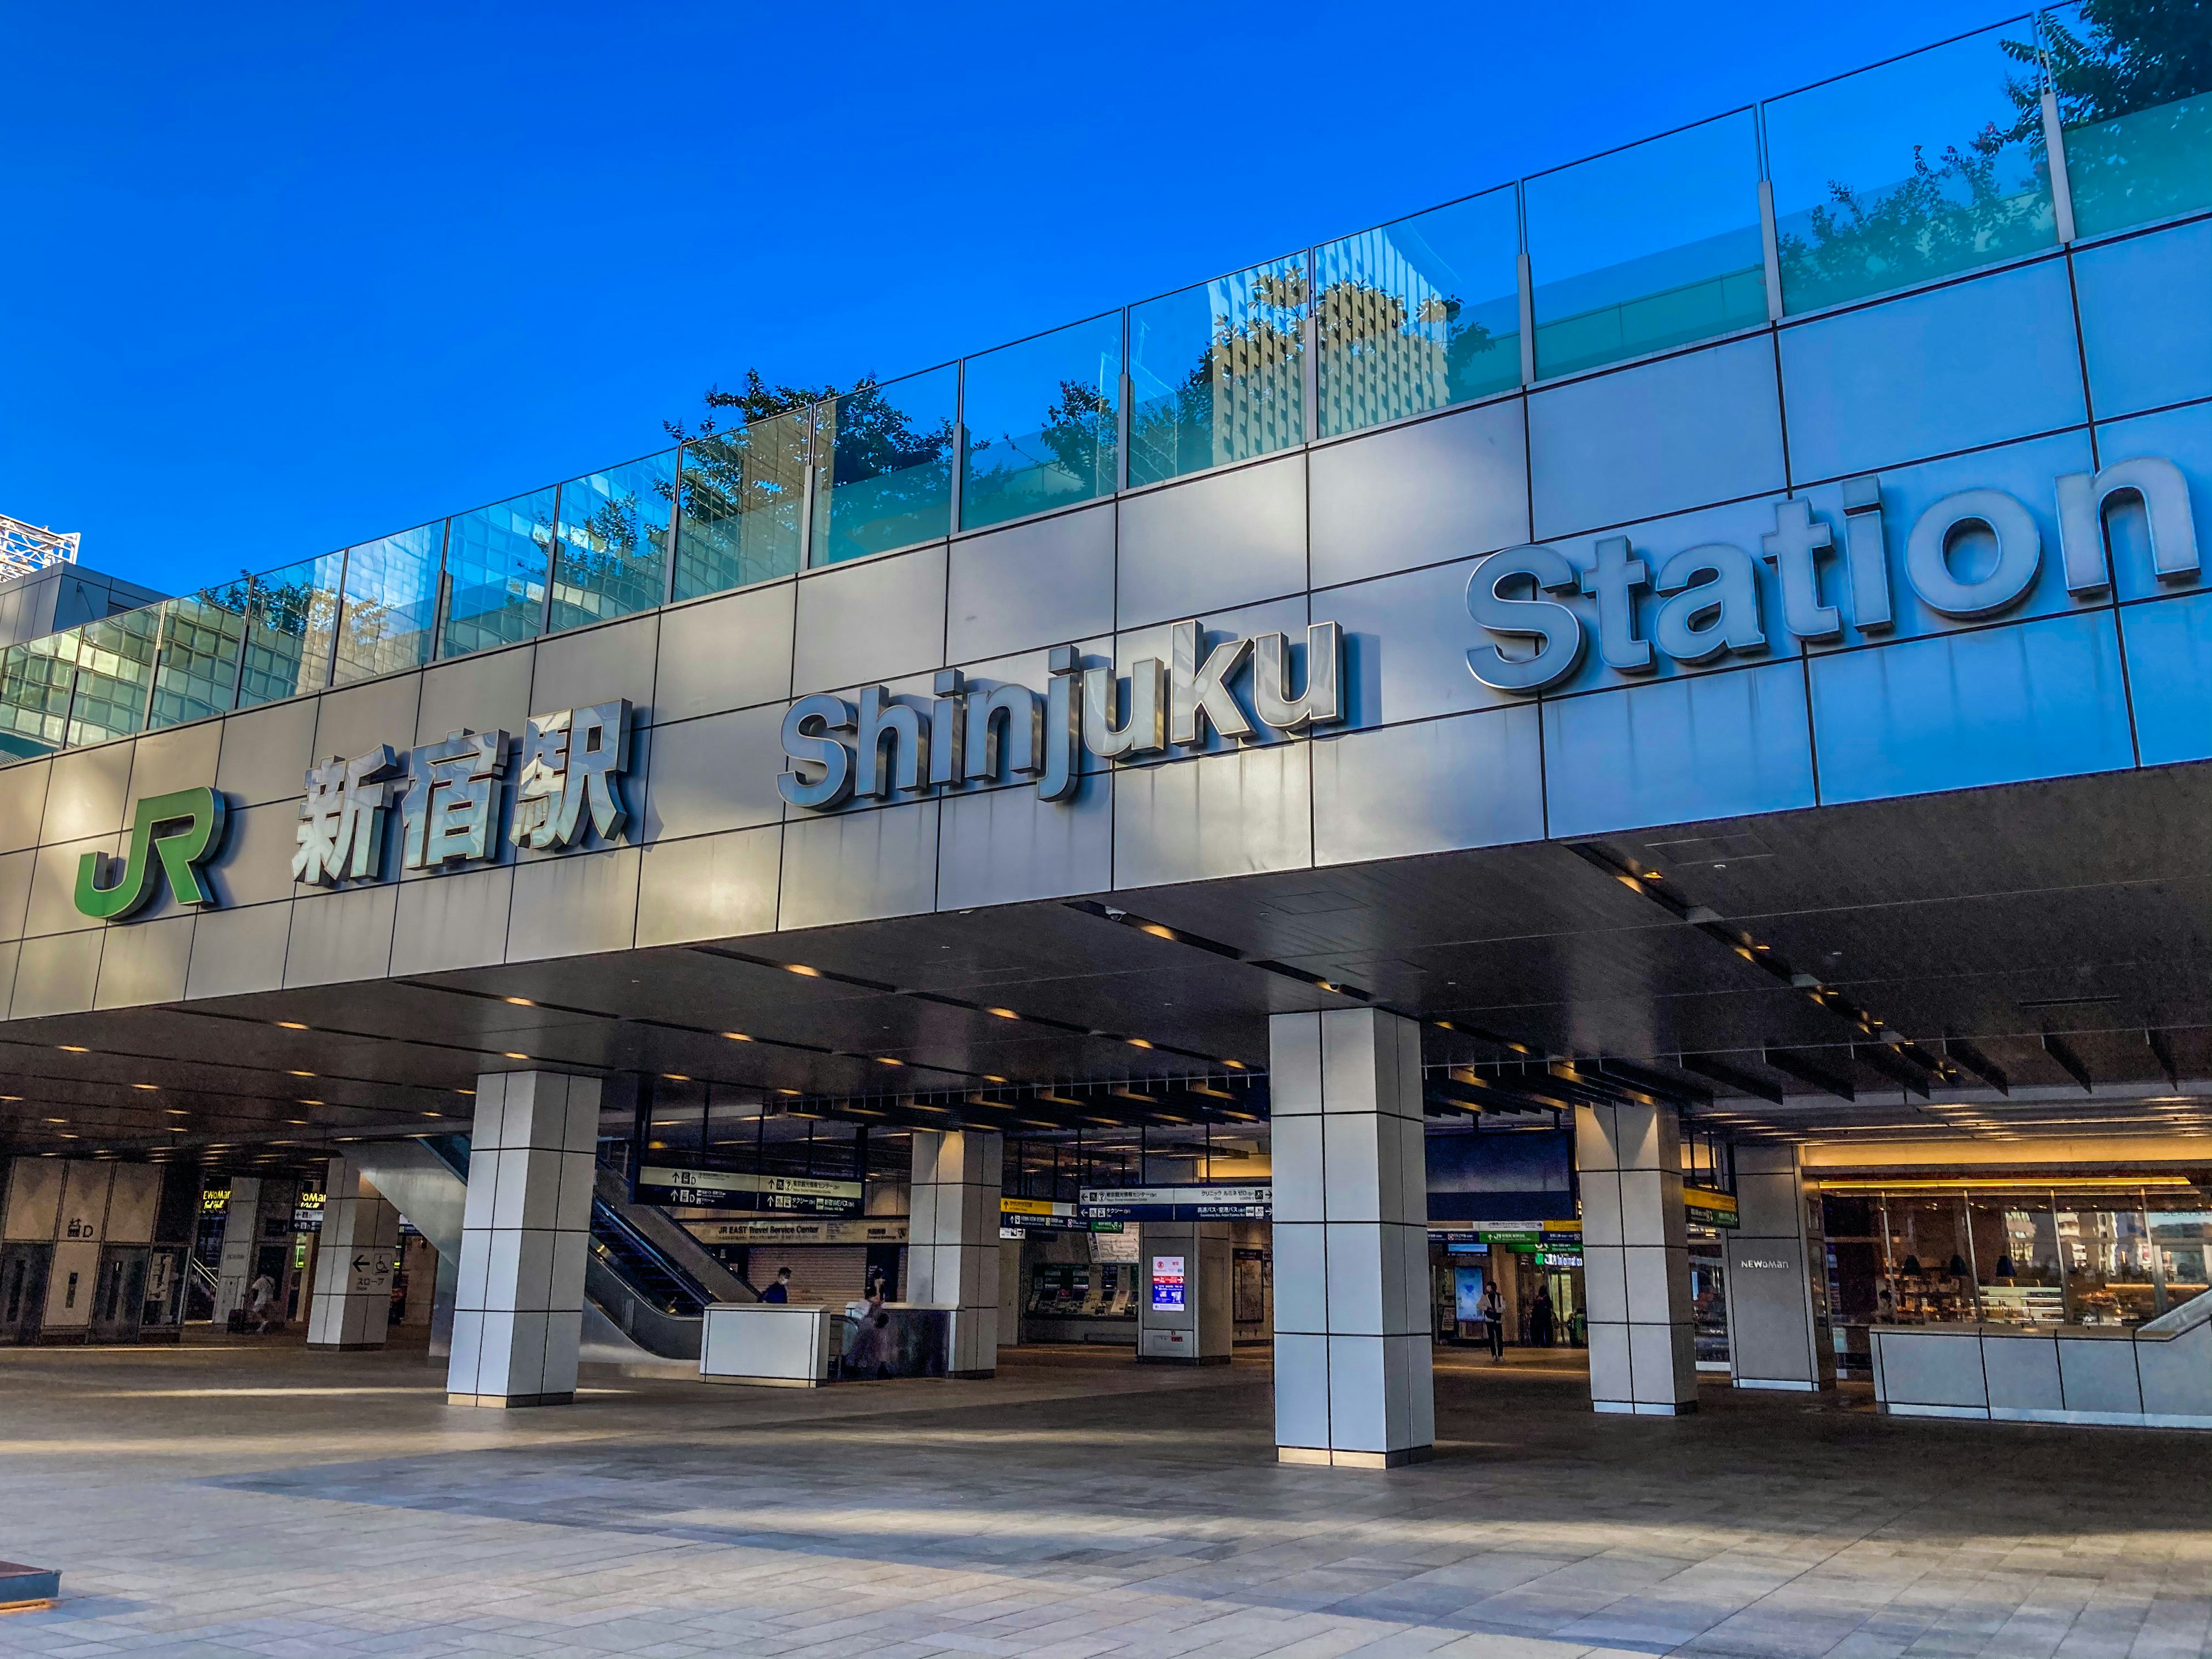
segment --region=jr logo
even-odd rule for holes
[[[156,884],[154,865],[156,856],[179,903],[189,906],[211,905],[215,896],[198,867],[220,849],[227,824],[227,803],[212,788],[198,787],[142,799],[138,804],[124,866],[112,884],[100,885],[104,854],[87,852],[78,864],[74,902],[82,914],[106,921],[118,921],[138,910],[154,896]]]

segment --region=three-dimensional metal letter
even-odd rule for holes
[[[227,825],[227,801],[212,788],[198,787],[142,799],[137,805],[124,866],[112,886],[100,884],[106,857],[96,852],[83,854],[78,863],[74,896],[79,913],[104,921],[119,921],[140,908],[153,897],[156,884],[155,865],[156,859],[178,902],[194,907],[212,904],[215,896],[198,867],[220,849]]]

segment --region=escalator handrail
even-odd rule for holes
[[[714,1300],[680,1264],[677,1263],[611,1206],[595,1195],[592,1205],[593,1231],[607,1231],[618,1236],[625,1247],[645,1258],[651,1266],[683,1290],[688,1297],[702,1307]]]

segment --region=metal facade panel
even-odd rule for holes
[[[388,972],[398,884],[387,883],[333,895],[300,898],[292,903],[283,983],[287,988],[380,978]]]
[[[350,759],[371,751],[378,744],[387,744],[404,755],[416,729],[423,676],[415,672],[405,672],[329,692],[314,700],[315,724],[308,764],[319,764],[333,757]],[[292,778],[290,793],[302,793],[306,764]]]
[[[0,853],[31,849],[39,843],[52,762],[42,760],[21,763],[0,771]]]
[[[507,942],[507,960],[513,962],[629,949],[635,939],[641,853],[635,847],[533,860],[514,869]]]
[[[9,1018],[19,1019],[89,1010],[95,994],[102,935],[94,931],[27,940],[19,951]]]
[[[1869,799],[2128,767],[2134,762],[2113,612],[2096,611],[1813,659],[1813,715],[1823,803]]]
[[[660,617],[649,611],[626,619],[546,636],[537,643],[528,711],[533,714],[627,699],[633,704],[640,725],[652,723]]]
[[[793,821],[784,831],[779,925],[785,930],[927,912],[934,907],[939,836],[939,802],[926,802]]]
[[[185,913],[131,926],[112,926],[106,930],[94,1006],[100,1008],[133,1006],[177,1000],[185,994],[196,915]]]
[[[317,700],[304,698],[225,716],[221,723],[222,738],[215,783],[234,808],[302,795],[304,774],[313,756]],[[395,748],[404,734],[394,734]]]
[[[1316,865],[1348,863],[1540,839],[1543,836],[1543,767],[1538,709],[1528,705],[1316,739],[1311,750],[1315,858]]]
[[[1311,579],[1316,587],[1475,556],[1528,540],[1527,431],[1523,401],[1516,397],[1462,412],[1391,428],[1314,450],[1310,459]]]
[[[534,647],[526,644],[499,649],[434,665],[422,672],[416,743],[431,744],[453,732],[500,730],[520,733],[528,717]]]
[[[1468,583],[1478,561],[1469,560],[1403,573],[1313,594],[1312,620],[1337,622],[1344,630],[1347,725],[1365,727],[1518,702],[1517,695],[1486,685],[1469,672],[1467,651],[1481,636],[1465,604]]]
[[[139,799],[185,789],[211,785],[215,780],[222,732],[218,723],[209,721],[140,737],[126,746],[132,752],[122,823],[128,825]]]
[[[1780,347],[1792,477],[1798,483],[1847,476],[2081,423],[2086,419],[2070,289],[2063,261],[2051,260],[1784,329]]]
[[[228,832],[222,850],[206,865],[219,906],[242,906],[287,899],[297,890],[291,872],[291,860],[298,845],[299,807],[296,802],[280,801],[229,811]],[[387,872],[397,865],[397,834],[386,836],[386,864]]]
[[[1112,630],[1115,620],[1115,505],[1109,501],[1060,515],[964,538],[951,544],[949,561],[945,661],[964,663],[1045,645],[1070,641]]]
[[[122,826],[133,744],[118,742],[58,755],[53,758],[40,839],[43,844],[110,834]]]
[[[197,917],[185,994],[187,998],[225,997],[276,989],[282,985],[289,932],[289,903],[278,903],[238,909],[221,909]]]
[[[1127,889],[1309,866],[1312,861],[1310,743],[1297,742],[1211,756],[1192,761],[1118,769],[1115,793],[1115,887]]]
[[[507,944],[510,902],[517,874],[512,866],[460,872],[400,885],[395,916],[391,971],[395,975],[418,974],[493,964],[504,960]]]
[[[27,849],[0,855],[0,939],[21,938],[27,913],[33,875],[36,866],[36,851]]]
[[[24,931],[27,937],[100,928],[103,923],[80,913],[75,904],[75,886],[79,860],[87,852],[98,851],[113,856],[118,851],[119,836],[110,835],[82,841],[43,845],[37,850]]]
[[[1763,335],[1531,393],[1528,401],[1528,435],[1534,538],[1538,541],[1783,489],[1786,483],[1772,347]]]
[[[2212,396],[2212,222],[2199,222],[2079,252],[2074,260],[2082,343],[2092,407],[2101,419]]]
[[[1306,457],[1293,455],[1206,476],[1127,498],[1121,504],[1116,625],[1127,628],[1212,612],[1303,591],[1307,586]]]
[[[643,848],[635,942],[640,948],[766,933],[775,928],[782,840],[781,829],[773,826],[657,843]]]
[[[797,598],[792,685],[793,696],[927,672],[943,664],[948,549],[939,544],[900,554],[865,560],[811,574],[800,579]]]
[[[782,699],[790,695],[793,623],[797,582],[783,580],[672,609],[661,615],[653,708],[656,724]]]
[[[2100,425],[2096,428],[2100,459],[2105,465],[2152,455],[2173,461],[2188,483],[2199,558],[2212,558],[2212,403],[2197,404]],[[2154,572],[2142,509],[2130,501],[2115,501],[2107,514],[2107,538],[2115,594],[2122,599],[2161,597],[2195,587],[2205,579],[2205,570],[2160,579]]]
[[[1544,703],[1545,770],[1550,835],[1563,837],[1797,808],[1815,804],[1802,666],[1792,661],[1553,701]]]
[[[2136,738],[2142,763],[2156,765],[2212,757],[2212,591],[2165,600],[2124,606],[2119,612]]]
[[[776,781],[785,765],[780,735],[783,706],[768,705],[658,726],[652,733],[652,776],[644,794],[638,837],[647,842],[777,822],[785,815]]]
[[[1084,778],[1072,800],[1054,804],[1040,799],[1035,788],[1023,786],[947,796],[943,803],[937,907],[947,910],[1105,891],[1112,886],[1113,774],[1098,772]]]

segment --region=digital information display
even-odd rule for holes
[[[1156,1311],[1181,1311],[1186,1309],[1185,1257],[1157,1255],[1152,1258],[1151,1290],[1151,1305]]]

